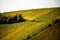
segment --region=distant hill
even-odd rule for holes
[[[1,15],[8,17],[9,18],[10,18],[14,16],[16,15],[17,14],[21,14],[23,17],[24,18],[28,20],[32,20],[40,16],[48,13],[53,10],[60,9],[60,8],[45,8],[43,9],[38,9],[26,10],[18,11],[10,12],[6,12]],[[13,16],[12,16],[12,15],[13,15]]]

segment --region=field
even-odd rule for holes
[[[29,39],[30,40],[60,40],[60,23],[56,23],[58,24],[53,24],[55,25],[51,26],[50,27],[45,29],[44,31],[40,32],[36,35]]]
[[[43,9],[38,9],[26,10],[11,12],[6,12],[0,15],[8,17],[10,19],[12,17],[13,17],[18,14],[19,15],[20,13],[25,20],[26,18],[26,21],[25,22],[21,22],[9,24],[0,24],[0,40],[59,40],[60,38],[59,39],[60,35],[59,37],[60,31],[60,8],[47,8]]]

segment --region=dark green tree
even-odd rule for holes
[[[19,18],[19,22],[23,22],[26,21],[22,16],[20,13]]]
[[[0,23],[4,24],[8,22],[7,21],[8,18],[4,16],[0,17]]]
[[[23,15],[19,14],[17,15],[16,15],[12,18],[9,19],[9,23],[13,23],[22,22],[26,20],[21,16]]]

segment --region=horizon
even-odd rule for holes
[[[60,0],[1,0],[0,3],[0,13],[8,12],[12,11],[23,10],[27,10],[40,8],[49,8],[60,7],[60,6],[59,2],[60,4]],[[20,7],[20,5],[21,5],[21,6]]]

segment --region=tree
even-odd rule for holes
[[[15,17],[11,17],[8,22],[9,23],[13,23],[17,22],[17,16],[13,16]]]
[[[20,13],[19,18],[19,22],[27,21],[22,17],[22,16]]]
[[[8,22],[7,21],[8,18],[4,16],[0,17],[0,24],[4,24]]]
[[[22,14],[17,14],[19,15],[16,15],[12,18],[9,19],[9,23],[13,23],[22,22],[26,20],[20,15]]]

